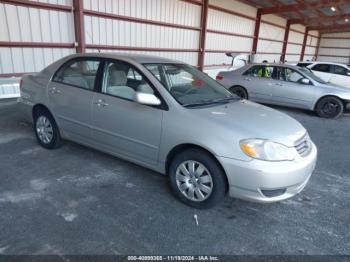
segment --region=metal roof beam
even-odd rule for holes
[[[313,3],[301,3],[301,2],[297,4],[287,5],[277,6],[269,8],[263,8],[262,10],[262,14],[272,14],[288,12],[297,12],[301,10],[305,10],[316,9],[326,7],[337,6],[348,1],[344,0],[333,0],[335,1],[320,0],[320,1]]]
[[[315,17],[313,18],[295,19],[290,19],[291,24],[307,24],[305,25],[315,22],[319,22],[320,20],[320,18],[319,17]],[[350,20],[350,14],[341,14],[343,15],[330,16],[322,17],[322,22],[335,21],[341,20],[341,19],[345,20],[345,18],[349,18]]]
[[[338,25],[337,27],[331,26],[325,26],[309,27],[309,29],[310,31],[317,30],[323,33],[326,32],[331,32],[336,31],[343,32],[350,31],[350,24],[345,24],[347,25]]]

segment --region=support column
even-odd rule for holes
[[[201,27],[200,34],[199,50],[198,61],[198,66],[201,71],[203,71],[204,67],[205,47],[207,31],[207,24],[208,12],[209,0],[203,0],[202,6],[201,17],[201,24],[200,29]]]
[[[75,37],[77,45],[76,48],[76,52],[79,53],[85,53],[85,44],[86,46],[85,40],[85,36],[84,17],[84,13],[83,0],[73,0],[74,15],[74,19]]]
[[[319,52],[320,43],[322,36],[321,32],[319,35],[319,37],[317,41],[317,46],[315,52],[315,60],[317,61],[318,56]]]
[[[283,46],[282,50],[281,61],[283,64],[285,61],[286,53],[288,42],[289,34],[290,30],[290,26],[291,24],[289,20],[288,19],[285,31]]]
[[[304,34],[304,38],[302,48],[300,57],[300,61],[303,61],[304,59],[305,52],[307,40],[308,36],[309,30],[307,27]]]
[[[257,50],[259,34],[260,30],[261,20],[262,12],[261,14],[261,9],[260,7],[257,11],[255,27],[254,34],[254,38],[252,48],[252,53],[255,54],[256,54]]]

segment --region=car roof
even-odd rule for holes
[[[101,53],[93,53],[75,54],[71,56],[72,58],[77,57],[96,57],[107,58],[127,60],[131,60],[137,63],[175,63],[180,64],[178,63],[184,64],[184,62],[174,60],[166,58],[151,55],[135,54],[129,53],[109,52],[105,52]]]
[[[320,61],[316,61],[312,63],[315,64],[327,64],[334,65],[345,66],[346,68],[346,64],[331,62],[326,62]]]
[[[294,65],[288,64],[271,63],[252,63],[247,65],[248,66],[256,66],[254,65],[263,66],[277,66],[289,68],[291,68],[295,69],[300,67]]]

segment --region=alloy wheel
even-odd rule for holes
[[[176,172],[176,183],[181,193],[188,199],[192,201],[201,202],[207,199],[211,194],[213,190],[213,180],[211,175],[207,168],[201,163],[193,160],[188,160],[183,162],[177,167]]]
[[[39,116],[36,122],[36,131],[39,138],[44,144],[48,144],[52,141],[53,137],[53,128],[51,123],[49,119],[45,116]]]

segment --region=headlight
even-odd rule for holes
[[[261,139],[248,139],[246,140],[241,140],[240,143],[241,150],[247,155],[253,158],[268,161],[290,161],[294,159],[294,152],[292,148],[289,148],[281,144],[267,140]]]

